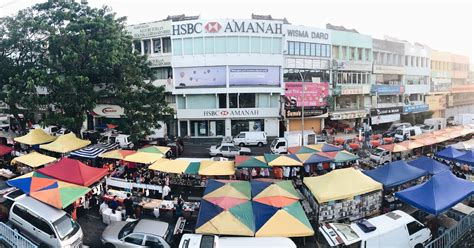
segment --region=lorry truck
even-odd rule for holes
[[[314,131],[310,130],[305,130],[307,131],[303,131],[303,139],[301,131],[289,131],[284,133],[284,137],[275,138],[272,142],[270,146],[271,152],[275,154],[282,154],[287,153],[289,147],[294,147],[298,146],[315,144],[324,141],[318,137]]]
[[[446,119],[444,118],[432,118],[428,119],[425,119],[423,124],[429,127],[428,130],[435,131],[440,130],[446,128]],[[425,131],[423,130],[422,130],[423,132]]]
[[[367,220],[362,220],[351,224],[335,223],[324,224],[319,228],[319,232],[323,235],[328,244],[332,247],[336,246],[349,247],[379,248],[386,247],[399,247],[422,248],[432,237],[430,230],[421,223],[408,214],[400,210],[396,210]]]
[[[458,114],[454,116],[454,120],[453,121],[455,125],[467,125],[474,124],[474,114],[470,114],[467,113],[463,114]]]

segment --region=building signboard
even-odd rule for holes
[[[280,86],[280,78],[281,74],[280,71],[280,67],[276,66],[229,66],[229,85],[232,86]]]
[[[323,115],[327,113],[326,109],[305,109],[304,112],[304,116],[307,117],[326,116],[328,115]],[[300,109],[287,109],[286,112],[286,118],[295,118],[302,117],[302,110]]]
[[[363,86],[361,85],[347,85],[342,84],[338,85],[340,88],[340,94],[343,95],[353,95],[364,94]]]
[[[406,91],[405,90],[404,86],[394,85],[372,85],[371,91],[372,93],[385,94],[402,94]]]
[[[429,95],[425,97],[426,102],[429,106],[429,110],[433,111],[442,110],[446,109],[446,96],[444,95]]]
[[[373,72],[373,73],[384,74],[397,74],[401,75],[405,73],[405,71],[403,67],[393,66],[379,65],[375,65],[374,63]]]
[[[173,75],[177,75],[174,78],[176,88],[187,88],[210,87],[226,87],[226,66],[206,66],[204,67],[180,67],[174,68],[174,72]]]
[[[280,108],[238,108],[234,109],[177,109],[177,119],[214,119],[237,118],[259,118],[280,117]]]
[[[420,104],[416,105],[408,105],[403,107],[404,114],[405,113],[414,113],[425,112],[429,110],[429,105],[427,104]]]
[[[283,24],[283,33],[285,36],[286,40],[303,42],[314,43],[331,44],[331,31],[324,29],[320,29],[302,26],[297,25]]]
[[[150,67],[158,67],[171,66],[171,56],[169,55],[149,55],[148,59],[147,60],[151,63]]]
[[[185,36],[183,35],[190,36],[217,35],[233,35],[237,34],[256,35],[263,36],[261,35],[282,36],[283,32],[283,23],[280,21],[258,20],[230,19],[222,19],[220,20],[197,20],[174,22],[172,26],[172,34],[174,37]]]
[[[389,114],[387,115],[372,116],[371,118],[371,122],[374,126],[375,125],[386,123],[394,122],[400,120],[401,118],[400,114]]]
[[[303,95],[303,82],[286,82],[285,85],[285,95],[289,101],[285,105],[285,109],[292,109],[297,108],[302,106],[309,107],[323,107],[327,105],[327,98],[329,94],[329,87],[328,83],[318,83],[304,82],[304,98]]]
[[[372,62],[368,61],[361,61],[343,60],[337,60],[337,68],[338,70],[357,71],[372,71]],[[334,68],[332,69],[337,69],[335,68]]]
[[[360,118],[364,118],[367,116],[367,112],[364,110],[354,110],[356,111],[340,112],[334,112],[330,114],[330,119],[333,120],[352,119]]]
[[[98,104],[94,107],[93,112],[97,115],[103,117],[115,118],[119,118],[124,115],[124,109],[121,107],[117,105],[99,104]]]
[[[384,115],[395,114],[399,114],[403,112],[403,108],[401,107],[390,107],[388,108],[383,108],[371,109],[370,114],[372,116]]]
[[[151,38],[166,37],[171,35],[172,23],[171,21],[159,21],[157,22],[145,23],[141,24],[128,26],[126,29],[133,37],[135,39],[142,39]]]

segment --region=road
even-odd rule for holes
[[[215,144],[216,143],[208,142],[196,142],[192,143],[190,142],[186,142],[184,146],[184,150],[183,154],[180,154],[179,157],[198,158],[210,158],[209,153],[208,155],[209,150],[208,150],[210,146]],[[270,153],[270,148],[268,143],[267,145],[262,147],[252,146],[247,147],[250,148],[252,152],[252,155],[262,155],[265,153]]]

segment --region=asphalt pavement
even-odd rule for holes
[[[179,157],[186,158],[210,158],[209,153],[209,149],[211,145],[215,145],[217,143],[215,143],[207,141],[198,142],[200,141],[195,141],[193,142],[185,142],[184,147],[184,151],[183,153],[179,155]],[[254,146],[246,146],[251,149],[252,155],[262,155],[265,153],[270,153],[270,147],[268,143],[267,145],[262,147]]]

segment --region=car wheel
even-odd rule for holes
[[[423,245],[422,244],[419,244],[415,245],[415,248],[423,248]]]
[[[112,244],[108,243],[103,246],[106,248],[114,248],[116,247]]]
[[[216,157],[222,157],[224,155],[220,154],[216,154]]]
[[[260,142],[256,145],[259,147],[263,147],[263,143],[261,142]]]
[[[246,145],[243,143],[239,143],[240,148],[241,147],[244,147]]]

